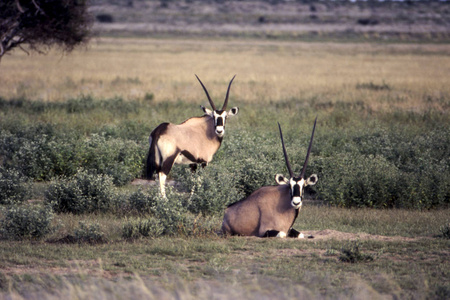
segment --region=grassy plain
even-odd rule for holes
[[[286,41],[237,40],[163,40],[141,39],[102,39],[95,41],[85,49],[66,56],[53,52],[46,56],[28,55],[18,51],[2,60],[0,95],[7,99],[18,97],[34,100],[59,101],[84,95],[91,95],[96,98],[122,97],[126,99],[141,99],[148,93],[153,93],[155,102],[180,100],[197,104],[206,100],[194,76],[195,73],[203,80],[215,98],[223,99],[227,83],[237,73],[231,96],[235,103],[263,104],[269,101],[281,101],[293,98],[312,99],[319,104],[338,100],[348,102],[361,101],[376,110],[381,109],[388,110],[398,108],[420,110],[443,105],[434,101],[426,101],[425,94],[438,99],[449,94],[448,76],[450,61],[448,44],[364,44],[312,43],[302,43]],[[362,89],[354,89],[357,84],[371,84],[379,85],[386,84],[396,90],[386,99],[386,90],[375,93]]]
[[[212,235],[192,237],[167,237],[129,241],[117,238],[120,225],[114,216],[95,215],[79,217],[63,215],[59,217],[62,227],[56,235],[61,237],[61,231],[71,232],[71,226],[79,220],[98,221],[110,242],[100,245],[15,241],[0,242],[2,286],[3,296],[12,295],[18,298],[29,298],[31,294],[57,298],[74,298],[89,299],[94,293],[101,299],[109,298],[118,299],[132,295],[149,299],[158,298],[163,294],[166,299],[217,298],[232,299],[236,297],[252,298],[259,297],[290,299],[295,297],[332,298],[390,298],[395,297],[421,299],[427,298],[438,299],[448,296],[449,241],[441,238],[436,238],[436,227],[447,219],[449,210],[425,212],[413,211],[353,210],[311,205],[306,205],[295,227],[312,229],[316,239],[294,240],[285,240],[236,237],[226,239]],[[350,263],[341,261],[342,251],[358,244],[361,253],[369,256],[373,260]],[[337,231],[324,230],[332,228]]]
[[[3,129],[13,131],[17,123],[24,127],[44,123],[84,137],[105,132],[113,136],[127,136],[145,150],[147,137],[152,128],[163,121],[180,122],[191,116],[201,114],[198,105],[208,103],[193,74],[199,75],[216,101],[221,103],[230,78],[237,73],[231,94],[230,105],[241,107],[240,115],[228,123],[227,137],[208,170],[230,168],[233,160],[242,165],[239,149],[246,149],[246,143],[268,155],[263,160],[256,151],[246,151],[259,164],[252,162],[272,185],[272,170],[285,173],[276,132],[276,121],[281,121],[287,132],[288,151],[302,157],[295,167],[301,163],[313,118],[318,114],[320,128],[317,132],[311,165],[313,170],[320,170],[320,158],[348,148],[369,146],[358,143],[362,135],[396,133],[399,138],[412,138],[422,147],[421,141],[434,132],[442,133],[449,126],[450,88],[450,46],[422,44],[361,44],[301,43],[286,41],[109,39],[105,38],[66,57],[54,52],[44,56],[30,56],[17,52],[3,58],[0,68],[0,97],[4,99],[0,114]],[[314,235],[315,239],[283,240],[233,237],[221,238],[212,233],[127,240],[122,237],[122,227],[131,213],[58,214],[53,221],[54,231],[43,239],[35,241],[0,240],[0,297],[35,298],[100,298],[214,298],[218,299],[241,298],[381,298],[444,299],[450,296],[449,240],[438,237],[440,227],[448,223],[449,210],[349,209],[317,204],[313,201],[305,204],[294,227]],[[107,242],[99,244],[65,243],[61,239],[73,233],[80,221],[98,223]],[[106,108],[95,103],[72,113],[71,99],[81,99],[80,95],[91,96],[95,101],[121,98],[132,106],[129,110],[121,103]],[[446,137],[436,136],[443,141],[439,149],[417,149],[432,155],[444,153],[441,165],[448,166]],[[356,258],[355,244],[366,259],[350,264],[341,260],[344,250],[352,250]],[[33,203],[41,202],[48,182],[38,182],[33,189]],[[214,229],[220,227],[221,214],[211,216]],[[333,174],[345,175],[346,169],[339,164]],[[137,187],[126,185],[121,191],[133,191]],[[179,168],[174,170],[174,178],[182,174]],[[62,104],[62,109],[50,104]]]

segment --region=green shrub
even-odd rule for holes
[[[99,101],[95,101],[95,103],[93,98],[89,96],[80,96],[82,97],[69,99],[65,104],[66,110],[69,113],[78,113],[88,111],[97,108],[99,105]]]
[[[4,164],[10,168],[14,168],[36,180],[50,180],[58,176],[73,176],[77,171],[79,167],[112,176],[116,185],[123,185],[142,174],[145,159],[146,149],[133,141],[109,137],[104,133],[92,135],[86,138],[72,132],[57,132],[55,126],[48,125],[43,127],[39,126],[29,128],[23,127],[14,128],[12,132],[0,131],[0,154],[3,158]]]
[[[141,189],[139,189],[131,194],[129,198],[129,204],[131,209],[141,214],[145,214],[151,212],[152,208],[156,205],[157,193],[159,193],[159,189],[153,189],[149,191],[145,191]]]
[[[188,209],[197,210],[202,204],[193,204],[190,198],[194,196],[189,193],[178,193],[170,186],[166,186],[166,192],[167,198],[164,198],[160,195],[159,188],[155,188],[148,191],[139,190],[133,193],[130,197],[130,206],[141,213],[141,215],[149,213],[150,217],[140,217],[127,220],[123,227],[122,236],[125,238],[156,237],[162,235],[166,235],[201,236],[213,233],[218,227],[214,217],[205,217],[200,214],[191,214]],[[221,206],[221,213],[224,207]],[[211,207],[211,204],[205,206]]]
[[[318,197],[337,205],[348,207],[399,207],[423,209],[450,206],[450,133],[447,113],[432,108],[437,104],[445,109],[448,97],[444,94],[438,96],[422,95],[430,104],[430,110],[419,112],[413,110],[393,109],[372,111],[370,103],[363,101],[314,96],[308,99],[299,98],[275,99],[256,109],[253,104],[241,104],[242,117],[232,121],[222,145],[210,165],[192,177],[185,166],[173,169],[170,175],[181,184],[178,202],[183,202],[183,211],[208,214],[221,212],[225,205],[249,194],[264,185],[275,185],[274,174],[281,173],[287,175],[276,124],[279,120],[283,127],[288,154],[296,174],[301,170],[309,140],[312,121],[315,115],[320,115],[307,174],[318,173],[319,183],[312,188],[318,192]],[[92,173],[110,175],[115,185],[124,185],[142,173],[148,148],[147,141],[148,135],[155,126],[164,121],[182,122],[187,116],[200,115],[198,107],[183,101],[125,101],[119,98],[102,100],[83,96],[64,102],[52,102],[32,101],[22,98],[0,101],[0,152],[1,164],[8,170],[14,169],[34,180],[54,180],[60,176],[68,178],[75,175],[80,167]],[[59,189],[60,196],[77,200],[80,192],[63,182]],[[361,82],[357,87],[375,93],[376,89],[388,91],[391,87],[382,83]],[[145,197],[128,203],[149,210]],[[387,93],[385,101],[399,101],[398,96]],[[96,119],[101,113],[103,126],[94,121],[84,122],[85,119]],[[195,191],[189,200],[191,190]]]
[[[381,207],[422,208],[444,207],[450,205],[450,166],[448,158],[450,154],[450,133],[438,126],[424,136],[413,132],[389,129],[364,127],[363,129],[349,132],[337,132],[335,136],[327,135],[325,139],[317,139],[315,148],[318,152],[313,160],[315,162],[307,168],[312,172],[319,174],[319,181],[317,188],[320,192],[320,196],[331,203],[347,207],[356,206]]]
[[[189,195],[185,209],[193,213],[214,214],[222,213],[228,203],[229,204],[238,201],[243,197],[243,193],[239,189],[238,178],[232,173],[225,168],[217,166],[209,166],[203,169],[199,168],[196,173],[193,174],[188,168],[184,168],[180,174],[181,189],[186,191]]]
[[[72,179],[59,181],[51,184],[45,192],[45,201],[53,208],[55,212],[67,212],[77,214],[95,212],[104,212],[115,208],[118,198],[111,177],[103,175],[92,174],[81,169]]]
[[[16,170],[6,169],[0,166],[0,204],[4,204],[9,205],[19,203],[24,201],[29,194],[30,187],[29,179],[21,174]]]
[[[374,259],[375,258],[371,255],[367,254],[363,254],[360,250],[360,246],[361,246],[359,242],[352,242],[347,245],[343,247],[342,246],[340,257],[339,255],[339,260],[343,262],[355,263],[360,262],[366,262],[373,261]]]
[[[310,168],[310,172],[319,173],[319,180],[317,188],[322,198],[332,204],[344,207],[374,207],[378,208],[395,206],[399,195],[398,178],[400,174],[397,168],[380,156],[368,156],[356,154],[343,154],[332,157],[316,159],[316,163]]]
[[[101,231],[100,226],[98,223],[89,224],[84,222],[79,222],[79,226],[74,232],[74,239],[80,243],[87,243],[94,244],[103,243],[106,241],[104,235],[105,234]]]
[[[41,126],[37,125],[35,126],[14,128],[9,132],[4,131],[0,133],[1,144],[0,147],[0,154],[4,156],[4,164],[10,168],[14,168],[31,178],[38,180],[49,180],[56,176],[65,175],[70,176],[76,173],[77,169],[80,164],[79,147],[77,144],[78,138],[75,133],[56,133],[57,129],[52,125]]]
[[[51,231],[51,222],[53,218],[53,212],[47,207],[23,206],[12,206],[5,211],[3,219],[0,220],[0,233],[3,238],[15,240],[24,239],[37,239],[42,237]]]
[[[237,189],[237,196],[233,200],[226,203],[227,204],[241,199],[236,198],[246,197],[257,189],[263,186],[276,184],[274,178],[277,173],[282,173],[286,171],[282,150],[276,135],[270,134],[274,136],[275,140],[268,139],[268,135],[255,134],[244,131],[240,131],[231,133],[228,141],[218,154],[216,159],[213,163],[215,167],[220,165],[218,179],[229,181],[226,177],[231,177],[233,182],[226,183],[233,189]],[[278,148],[273,145],[273,141],[276,141]],[[220,175],[221,171],[226,175]]]
[[[185,217],[184,222],[179,225],[178,232],[185,236],[189,236],[202,237],[214,234],[215,235],[220,227],[221,223],[218,225],[217,220],[221,220],[213,216],[205,216],[201,214],[196,215],[188,214]]]
[[[158,219],[150,217],[151,218],[141,218],[129,219],[123,224],[122,231],[122,237],[127,239],[131,239],[143,237],[157,237],[163,234],[164,229],[161,223]]]
[[[136,143],[131,141],[127,141],[120,139],[112,139],[107,137],[103,134],[93,134],[83,142],[81,152],[81,160],[85,169],[92,170],[97,170],[95,172],[110,175],[116,185],[123,185],[142,174],[146,152],[147,150]]]
[[[412,173],[403,172],[401,178],[397,179],[399,192],[401,196],[398,202],[400,207],[410,208],[427,209],[438,207],[444,207],[450,205],[450,175],[448,163],[444,161],[431,165],[423,166],[422,169]]]
[[[156,199],[155,206],[151,210],[153,217],[157,219],[163,229],[162,234],[165,235],[174,235],[179,233],[179,228],[186,220],[186,202],[183,198],[181,194],[177,192],[170,186],[166,186],[166,198],[162,197],[158,192]]]
[[[275,176],[276,174],[285,172],[286,167],[277,169],[273,168],[276,166],[273,162],[274,161],[264,157],[262,158],[255,158],[251,157],[243,160],[240,165],[240,169],[238,174],[240,175],[239,184],[245,196],[248,196],[257,189],[263,186],[272,185],[276,185]]]
[[[439,230],[440,230],[440,235],[441,237],[446,239],[450,239],[450,222],[447,222],[445,225],[441,226]]]

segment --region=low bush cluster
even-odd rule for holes
[[[180,193],[176,191],[171,186],[166,187],[167,198],[162,198],[159,192],[159,188],[155,188],[150,190],[139,190],[131,194],[129,198],[129,202],[132,209],[140,212],[140,216],[136,218],[127,219],[123,226],[122,235],[125,238],[152,237],[156,237],[162,235],[167,235],[200,236],[214,233],[218,224],[214,224],[214,218],[198,212],[211,209],[212,202],[222,212],[224,207],[216,203],[217,199],[210,199],[211,204],[206,201],[196,204],[192,201],[193,193]],[[209,215],[219,212],[210,210]],[[144,208],[138,211],[138,207]]]
[[[180,181],[181,189],[185,191],[189,196],[186,202],[186,209],[193,213],[216,214],[223,212],[224,207],[229,204],[240,200],[243,196],[243,194],[239,188],[239,177],[225,168],[221,168],[213,166],[202,169],[198,169],[194,174],[187,168],[178,168],[178,172],[174,172]]]
[[[446,224],[440,227],[440,235],[441,237],[446,239],[450,239],[450,222],[447,222]]]
[[[145,190],[139,189],[134,192],[129,196],[128,200],[131,210],[136,212],[139,214],[146,214],[150,213],[155,206],[157,201],[158,197],[159,190],[155,189]]]
[[[146,218],[141,218],[137,218],[127,219],[123,225],[122,230],[122,237],[126,239],[132,239],[144,237],[157,237],[163,234],[164,230],[163,226],[160,221],[156,218],[152,217]]]
[[[10,205],[20,203],[24,201],[30,193],[30,184],[29,179],[21,174],[17,170],[11,169],[6,169],[0,166],[0,205]]]
[[[1,114],[0,123],[0,204],[12,209],[29,198],[31,193],[30,181],[44,181],[49,184],[45,192],[45,203],[57,213],[71,213],[76,214],[110,212],[129,213],[140,218],[129,220],[124,229],[123,237],[154,236],[165,234],[199,234],[212,231],[205,218],[211,215],[221,214],[227,205],[240,200],[264,185],[275,185],[274,174],[287,174],[276,122],[281,122],[291,164],[296,175],[301,172],[309,141],[312,124],[301,120],[313,120],[318,113],[319,119],[311,155],[306,175],[316,173],[319,178],[318,184],[307,190],[308,195],[341,207],[404,208],[426,209],[444,207],[450,205],[450,135],[448,117],[443,113],[433,110],[421,112],[398,111],[377,113],[371,110],[365,101],[337,101],[321,102],[316,97],[301,100],[294,98],[267,104],[256,111],[249,105],[242,105],[241,113],[246,115],[230,123],[230,129],[213,161],[205,168],[192,174],[186,166],[174,166],[169,176],[176,181],[175,188],[168,187],[168,199],[162,199],[157,188],[125,192],[117,188],[143,175],[148,148],[147,137],[153,127],[165,120],[177,121],[178,113],[199,115],[199,109],[183,102],[124,101],[120,99],[96,100],[88,96],[57,103],[48,103],[18,99],[8,101],[0,99]],[[63,121],[64,117],[97,116],[101,113],[115,117],[111,121],[97,127],[77,121],[68,125]],[[390,92],[392,87],[386,84],[362,83],[355,88]],[[80,232],[95,232],[95,227],[84,226]],[[58,124],[48,117],[62,114]]]
[[[107,175],[90,173],[84,170],[80,170],[75,176],[69,179],[57,181],[51,184],[45,192],[45,202],[52,207],[55,212],[60,213],[72,213],[77,214],[97,212],[112,210],[116,205],[118,200],[118,196],[114,187],[112,178]]]
[[[346,138],[345,144],[338,140],[339,134],[335,137],[327,136],[328,145],[319,145],[325,141],[321,139],[316,147],[319,153],[315,153],[310,171],[319,174],[319,181],[317,188],[321,198],[333,204],[345,207],[367,207],[384,208],[388,207],[430,209],[450,205],[450,148],[448,144],[450,140],[450,134],[448,129],[438,127],[422,135],[411,135],[394,130],[364,129],[354,132]]]
[[[74,238],[77,242],[82,243],[96,244],[105,242],[105,240],[104,233],[101,231],[100,226],[98,223],[91,223],[91,224],[84,222],[79,222],[79,226],[74,232]]]
[[[51,231],[51,222],[54,216],[54,214],[49,207],[33,206],[23,206],[15,205],[7,209],[0,221],[0,236],[6,239],[16,240],[23,239],[40,239]]]
[[[360,242],[356,241],[357,242],[352,242],[347,245],[342,247],[340,257],[339,255],[339,260],[343,262],[353,263],[364,262],[369,262],[374,260],[374,256],[369,254],[365,254],[361,252],[360,248],[361,246]]]
[[[146,149],[136,142],[108,136],[104,133],[84,137],[75,132],[59,132],[57,126],[49,124],[44,125],[40,124],[32,127],[17,126],[8,130],[0,130],[0,155],[3,159],[3,163],[7,168],[16,170],[35,180],[51,180],[59,176],[73,176],[80,167],[112,176],[116,185],[123,185],[142,174]]]

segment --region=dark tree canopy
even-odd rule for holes
[[[48,50],[51,46],[56,45],[67,51],[71,51],[76,46],[87,41],[89,37],[92,19],[88,12],[88,0],[0,0],[0,60],[5,53],[17,47],[24,49],[22,46],[27,45],[29,49],[41,52]]]

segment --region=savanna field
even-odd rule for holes
[[[450,46],[445,43],[369,43],[301,42],[293,40],[188,38],[166,39],[102,37],[66,56],[56,51],[43,55],[14,52],[2,59],[0,71],[0,298],[11,299],[65,298],[70,299],[118,299],[125,298],[174,299],[301,298],[348,299],[445,299],[450,297],[450,208],[450,81]],[[293,227],[315,238],[299,240],[218,236],[226,205],[242,199],[261,186],[275,185],[274,174],[287,174],[276,122],[282,125],[286,147],[295,173],[301,172],[315,116],[318,121],[306,176],[318,174],[318,184],[307,190],[307,199]],[[163,122],[180,123],[190,117],[203,115],[199,105],[210,105],[194,75],[200,77],[218,106],[223,101],[229,81],[237,73],[230,92],[229,107],[239,106],[239,114],[227,122],[226,133],[221,147],[207,167],[192,175],[186,166],[175,166],[170,173],[167,199],[160,198],[158,187],[143,180],[150,131]]]

